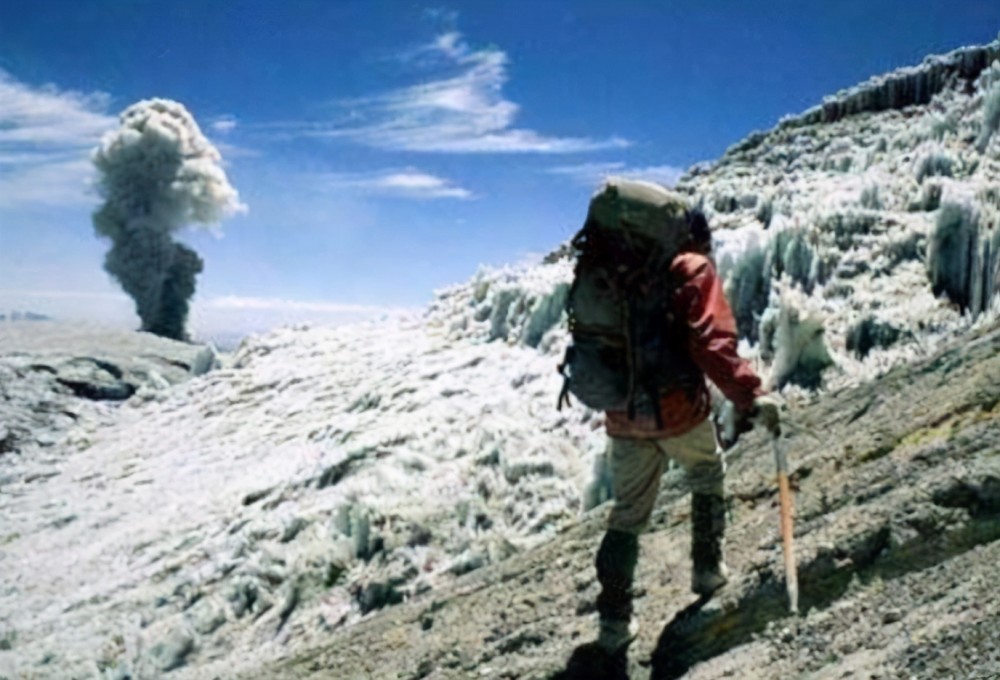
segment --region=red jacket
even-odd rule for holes
[[[738,356],[736,323],[723,291],[722,283],[710,258],[697,253],[683,252],[675,257],[670,266],[673,279],[679,283],[672,297],[676,317],[687,321],[689,355],[698,367],[740,411],[751,410],[755,396],[763,394],[760,380],[747,362]],[[670,391],[661,396],[660,406],[663,428],[657,429],[653,416],[638,415],[635,420],[630,420],[624,411],[607,411],[606,416],[606,433],[614,437],[661,438],[680,436],[704,421],[710,413],[710,396],[703,380],[702,386],[693,399],[683,390]]]

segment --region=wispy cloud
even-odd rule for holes
[[[308,301],[270,297],[223,296],[196,300],[193,306],[191,324],[196,335],[221,337],[260,332],[290,324],[308,324],[322,326],[334,326],[385,317],[398,318],[418,314],[419,310],[388,306],[356,304],[328,301]]]
[[[315,179],[321,188],[353,189],[358,191],[395,197],[421,200],[440,199],[470,199],[474,195],[468,190],[453,184],[448,180],[410,168],[399,170],[386,170],[373,173],[329,173],[317,175]]]
[[[201,303],[206,309],[223,310],[296,312],[313,312],[325,314],[383,314],[408,313],[415,310],[394,307],[331,302],[315,302],[263,297],[223,296],[209,299]]]
[[[47,299],[52,300],[103,300],[108,301],[129,300],[125,293],[115,293],[93,292],[70,290],[46,289],[37,290],[23,289],[0,289],[0,299],[13,298]]]
[[[84,287],[80,289],[58,288],[44,288],[34,289],[28,288],[6,289],[0,288],[0,313],[15,311],[40,313],[57,320],[106,324],[135,328],[138,320],[134,314],[134,303],[125,293],[96,290],[88,290]],[[66,286],[66,281],[55,284]]]
[[[550,174],[565,176],[580,184],[593,184],[608,176],[615,174],[625,168],[625,162],[588,162],[578,164],[555,166],[544,170]]]
[[[236,129],[238,125],[238,121],[236,117],[231,115],[224,115],[212,119],[209,123],[209,127],[215,132],[221,134],[227,134]]]
[[[0,164],[0,208],[6,208],[30,206],[56,206],[89,205],[97,202],[97,197],[91,192],[91,181],[93,166],[87,158],[86,153],[78,154],[83,157],[70,160],[53,160],[4,166]]]
[[[233,140],[234,132],[243,129],[242,123],[235,115],[225,114],[208,119],[207,126],[211,133],[213,143],[223,157],[223,164],[228,165],[233,158],[255,158],[264,155],[257,149],[248,147]]]
[[[684,172],[683,168],[667,165],[639,167],[631,167],[623,162],[612,162],[602,163],[598,162],[550,167],[545,171],[552,174],[565,176],[580,184],[591,185],[596,185],[609,176],[620,176],[629,178],[649,181],[668,186],[673,186]]]
[[[195,299],[192,310],[191,327],[196,334],[242,335],[253,332],[260,332],[288,324],[307,323],[323,325],[337,325],[382,317],[398,317],[419,314],[420,309],[382,305],[371,305],[324,301],[307,301],[274,297],[261,297],[230,295]],[[0,289],[0,315],[12,310],[38,312],[62,321],[89,322],[132,328],[138,325],[132,300],[124,293],[57,289]]]
[[[5,208],[28,205],[61,205],[85,203],[93,200],[87,193],[87,185],[92,169],[88,161],[89,150],[96,145],[103,133],[116,125],[116,119],[106,113],[109,103],[109,97],[102,93],[83,93],[61,90],[51,85],[35,87],[21,82],[0,69],[0,206]]]
[[[337,103],[346,113],[335,121],[315,123],[289,123],[282,126],[288,132],[301,135],[343,139],[388,150],[453,153],[567,153],[626,147],[630,142],[621,138],[557,137],[514,126],[520,106],[505,98],[502,90],[508,79],[508,56],[504,51],[492,47],[472,49],[456,31],[442,35],[416,52],[421,58],[412,61],[434,71],[434,75],[419,84],[366,97]]]
[[[263,153],[257,149],[239,145],[213,140],[213,144],[222,156],[222,161],[224,166],[228,166],[230,161],[236,158],[257,158],[263,156]]]

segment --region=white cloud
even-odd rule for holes
[[[634,169],[630,168],[626,169],[622,174],[627,177],[637,179],[641,179],[654,182],[668,186],[673,186],[685,172],[685,169],[678,166],[660,165],[658,166],[648,166]]]
[[[85,157],[80,159],[36,162],[31,162],[21,165],[4,167],[0,164],[0,208],[6,208],[30,206],[58,206],[89,205],[97,203],[97,197],[93,193],[91,181],[93,166]]]
[[[233,296],[222,296],[207,300],[201,304],[207,309],[227,310],[262,311],[295,312],[317,312],[325,314],[384,314],[407,313],[414,311],[409,309],[374,305],[362,305],[349,303],[300,301],[278,298]]]
[[[225,167],[229,161],[235,158],[255,158],[263,156],[262,152],[256,149],[213,140],[213,144],[222,156],[222,162]]]
[[[129,300],[125,294],[68,290],[40,290],[18,289],[0,289],[0,299],[6,300],[17,299],[75,300],[91,300],[110,301]]]
[[[210,121],[209,126],[213,131],[223,135],[232,132],[238,125],[238,121],[235,116],[229,115],[223,115],[225,116],[220,116]]]
[[[606,177],[621,171],[625,166],[625,162],[590,162],[578,164],[557,166],[546,169],[547,173],[569,177],[578,183],[590,185],[595,184]]]
[[[286,325],[305,324],[324,326],[335,326],[384,317],[396,317],[417,314],[419,310],[394,307],[322,301],[306,301],[264,297],[223,296],[203,300],[195,299],[189,325],[197,337],[209,338],[225,344],[233,344],[233,339],[247,334],[260,332]]]
[[[134,303],[125,293],[110,291],[110,285],[106,291],[97,290],[53,289],[42,288],[0,289],[0,313],[15,311],[39,313],[61,321],[88,322],[125,328],[138,328],[138,320],[134,313]],[[67,285],[65,281],[56,285]]]
[[[628,166],[623,162],[613,162],[601,163],[597,162],[553,167],[546,170],[547,173],[566,176],[578,183],[590,186],[595,186],[608,176],[618,176],[649,181],[668,186],[673,186],[684,172],[683,168],[666,165],[641,167],[637,168]]]
[[[63,205],[89,202],[87,185],[93,169],[88,161],[89,152],[98,142],[102,134],[116,126],[116,118],[105,113],[110,101],[104,93],[87,94],[61,90],[51,85],[35,87],[20,82],[0,69],[0,206],[6,208],[29,205]]]
[[[68,145],[77,146],[96,138],[115,124],[115,118],[105,114],[109,101],[108,95],[101,93],[84,94],[71,91],[62,91],[51,85],[34,88],[17,81],[7,73],[0,69],[0,144],[33,144],[59,147]]]
[[[305,323],[327,326],[333,326],[383,317],[407,316],[420,313],[419,309],[412,308],[319,301],[307,301],[279,298],[229,295],[207,298],[195,297],[188,326],[197,337],[231,339],[250,333],[261,332],[284,325]],[[131,329],[139,328],[139,321],[134,312],[134,303],[125,293],[109,290],[26,289],[0,289],[0,314],[16,311],[30,311],[47,315],[59,321],[93,323]]]
[[[584,137],[552,137],[530,130],[513,127],[520,106],[504,97],[502,89],[508,78],[506,53],[496,48],[473,49],[454,31],[440,36],[420,52],[440,75],[420,84],[341,103],[350,113],[339,121],[322,124],[287,123],[285,129],[303,135],[345,139],[387,150],[460,153],[499,152],[571,153],[626,147],[630,142],[621,138],[595,139]]]
[[[411,199],[470,199],[474,195],[466,189],[452,184],[449,180],[421,172],[411,168],[400,170],[388,170],[375,173],[330,173],[318,175],[316,179],[321,187],[354,189],[364,192]]]

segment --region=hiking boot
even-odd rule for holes
[[[728,582],[728,571],[723,558],[725,522],[725,502],[723,497],[714,494],[692,493],[692,591],[701,596],[709,596]]]
[[[624,649],[636,638],[639,628],[638,622],[626,620],[600,618],[599,623],[599,634],[596,642],[597,646],[610,655],[614,655]]]
[[[595,560],[598,581],[602,588],[597,597],[596,606],[601,620],[628,621],[632,616],[633,577],[638,555],[639,544],[637,534],[610,529],[605,534]]]
[[[728,583],[728,570],[724,562],[720,562],[715,569],[709,569],[701,570],[694,568],[692,575],[692,591],[700,596],[706,597],[712,594],[724,586]]]

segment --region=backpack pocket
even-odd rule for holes
[[[576,397],[583,404],[594,410],[623,410],[627,407],[628,397],[628,374],[626,351],[623,343],[609,342],[607,338],[591,337],[578,334],[569,350],[564,372],[568,382],[568,391]]]

